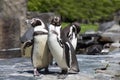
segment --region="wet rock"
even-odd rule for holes
[[[58,67],[51,66],[49,67],[50,73],[46,74],[45,73],[41,71],[42,74],[38,77],[34,77],[33,74],[33,69],[32,64],[30,58],[14,58],[12,59],[1,59],[0,62],[0,80],[34,80],[32,79],[38,80],[42,80],[40,79],[45,80],[52,80],[50,79],[55,80],[57,80],[57,76],[60,72],[60,68]],[[65,80],[71,80],[75,79],[77,80],[81,79],[86,80],[93,80],[92,78],[94,77],[89,76],[86,74],[79,73],[77,74],[69,74],[66,78]]]
[[[120,55],[119,52],[117,53],[113,53],[114,55],[111,54],[107,55],[77,55],[77,58],[79,65],[80,72],[77,74],[68,74],[68,76],[63,80],[119,80],[120,78],[120,66],[119,64],[120,60],[120,56],[117,55]],[[58,80],[57,76],[59,75],[60,71],[61,71],[59,67],[55,66],[49,66],[49,68],[50,72],[46,74],[43,70],[39,71],[41,72],[41,75],[37,77],[34,77],[33,74],[33,67],[31,61],[31,59],[29,58],[14,58],[10,59],[0,59],[0,80],[35,80],[33,79],[38,80]],[[95,69],[98,68],[102,68],[106,66],[106,64],[109,64],[108,68],[106,70],[102,70],[96,73]]]
[[[115,70],[98,70],[100,71],[96,71],[98,72],[95,76],[96,79],[101,80],[119,80],[120,78],[120,71],[118,70],[119,71]]]
[[[34,77],[30,77],[20,76],[9,76],[9,77],[2,79],[5,80],[34,80]]]
[[[100,80],[112,80],[110,79],[114,76],[105,74],[101,73],[103,74],[100,73],[95,75],[95,79]]]
[[[120,49],[120,43],[118,42],[114,42],[116,43],[112,43],[110,47],[110,51],[119,51]]]

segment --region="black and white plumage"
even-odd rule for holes
[[[77,36],[79,33],[81,29],[80,27],[80,23],[78,22],[74,22],[64,28],[61,33],[62,36],[61,36],[63,39],[64,41],[64,37],[67,37],[70,41],[74,48],[75,49],[76,49],[77,43]]]
[[[60,67],[64,69],[67,68],[68,68],[65,60],[63,52],[64,52],[62,46],[63,45],[59,42],[61,41],[60,34],[61,25],[59,25],[53,24],[51,23],[48,28],[49,28],[48,41],[48,45],[50,49],[51,53],[57,62]]]
[[[48,67],[51,61],[52,61],[52,57],[49,51],[47,42],[48,36],[48,31],[45,25],[41,19],[37,18],[34,18],[30,20],[27,20],[27,23],[30,23],[33,28],[34,33],[33,31],[31,34],[33,37],[33,38],[32,42],[33,40],[32,44],[33,42],[32,46],[33,44],[32,48],[31,55],[32,62],[34,69],[34,75],[37,76],[39,75],[39,71],[37,70],[44,68],[45,68],[46,71],[48,71]]]
[[[60,33],[61,25],[61,21],[59,17],[54,17],[48,27],[48,45],[51,53],[53,57],[54,59],[55,57],[55,60],[60,68],[62,69],[62,73],[68,74],[66,73],[71,72],[78,72],[79,70],[77,60],[75,55],[73,46],[72,45],[69,41],[63,42],[61,38],[61,31]]]

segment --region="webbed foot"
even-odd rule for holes
[[[34,76],[39,76],[40,74],[37,68],[34,68]]]
[[[62,70],[62,72],[57,76],[59,80],[60,79],[65,79],[66,78],[68,74],[67,75],[67,70]]]

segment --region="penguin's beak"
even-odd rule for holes
[[[31,27],[31,20],[27,19],[26,21],[25,19],[25,24],[29,27]]]
[[[30,20],[25,20],[25,22],[26,24],[30,23]]]

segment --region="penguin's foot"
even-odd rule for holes
[[[61,74],[60,74],[57,76],[59,80],[60,79],[65,79],[66,78],[68,74],[67,75],[67,70],[62,70]]]
[[[39,72],[35,67],[34,72],[34,76],[39,76],[41,74]]]
[[[72,74],[76,74],[80,71],[79,68],[74,67],[70,67],[72,68],[69,68],[68,73]]]
[[[48,67],[46,68],[45,69],[45,73],[49,73]]]
[[[59,79],[65,79],[66,78],[68,74],[60,74],[56,77]]]
[[[76,74],[80,71],[78,71],[71,69],[67,71],[69,72],[68,73],[72,74]]]

